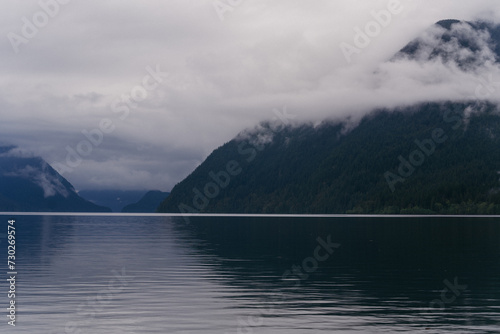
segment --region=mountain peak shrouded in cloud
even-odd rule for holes
[[[451,30],[452,25],[455,24],[459,23],[464,22],[456,19],[444,19],[437,22],[436,25],[440,26],[447,30]]]
[[[190,175],[174,187],[171,194],[159,207],[160,212],[207,213],[404,213],[491,214],[500,212],[500,198],[498,194],[498,142],[500,131],[499,102],[500,79],[499,62],[499,26],[487,23],[444,19],[426,30],[389,60],[378,65],[377,70],[363,75],[372,87],[362,87],[353,95],[344,96],[361,100],[367,95],[371,105],[350,120],[349,115],[339,122],[325,121],[318,126],[275,126],[264,123],[252,130],[243,131],[239,136],[217,149]],[[379,109],[373,97],[386,96]],[[392,87],[391,95],[384,95]]]
[[[100,212],[110,211],[106,208],[102,207],[93,204],[80,197],[76,192],[73,186],[53,169],[45,160],[26,151],[21,150],[14,146],[0,146],[0,197],[2,200],[0,204],[0,211],[61,211],[65,212],[72,211],[78,212],[80,211],[87,212],[91,211]]]
[[[479,22],[471,22],[449,19],[439,21],[435,25],[428,29],[420,36],[404,47],[395,57],[396,59],[401,58],[406,58],[416,60],[420,62],[428,62],[438,59],[444,63],[453,63],[465,70],[472,70],[490,64],[497,63],[500,58],[500,25],[495,25],[491,23]]]
[[[59,195],[67,198],[70,192],[74,192],[74,188],[69,183],[53,170],[51,166],[40,157],[36,157],[33,153],[21,150],[15,146],[5,146],[0,148],[0,157],[1,161],[0,170],[3,177],[16,178],[31,182],[39,187],[43,190],[43,197],[47,198]]]

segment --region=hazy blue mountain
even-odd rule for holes
[[[0,211],[65,212],[110,212],[109,208],[96,205],[79,196],[72,185],[52,168],[46,161],[39,157],[28,155],[20,152],[13,146],[4,146],[0,148]]]
[[[164,192],[156,190],[148,192],[136,203],[125,206],[122,210],[122,212],[129,213],[154,213],[160,204],[166,199],[169,194],[168,192]]]
[[[144,190],[80,190],[79,195],[98,205],[105,206],[111,208],[113,212],[121,212],[122,208],[130,204],[136,203],[138,201],[145,195],[146,191]]]

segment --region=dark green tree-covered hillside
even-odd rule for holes
[[[379,110],[364,118],[357,127],[347,132],[345,124],[326,122],[316,128],[311,125],[276,127],[266,124],[259,130],[241,135],[215,150],[192,174],[175,186],[170,195],[159,207],[159,212],[262,213],[404,213],[477,214],[500,214],[500,116],[495,105],[472,103],[430,103],[397,110]]]

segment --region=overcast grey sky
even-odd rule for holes
[[[498,0],[460,1],[421,0],[417,1],[401,0],[399,6],[390,0],[320,0],[316,1],[272,0],[126,0],[76,0],[4,1],[0,19],[2,60],[0,64],[0,142],[15,144],[42,156],[51,164],[66,163],[69,148],[76,151],[80,142],[87,140],[84,131],[94,140],[92,147],[80,146],[89,155],[71,160],[74,167],[62,174],[78,189],[158,189],[167,191],[188,174],[214,149],[231,139],[241,131],[275,115],[272,110],[285,108],[299,120],[316,122],[326,118],[358,117],[375,107],[394,106],[428,100],[439,100],[473,95],[478,81],[469,74],[438,68],[436,64],[422,65],[405,63],[383,64],[406,44],[438,20],[452,18],[467,20],[484,19],[499,22],[500,14]],[[353,46],[356,27],[363,29],[374,19],[372,11],[396,9],[387,22],[370,40],[370,44],[346,59],[340,47],[344,42]],[[497,68],[490,68],[477,75],[498,74]],[[137,97],[127,102],[127,94]]]

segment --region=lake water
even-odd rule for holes
[[[9,216],[0,216],[2,278],[7,273],[7,219],[16,219],[16,328],[7,325],[8,285],[5,279],[0,281],[1,333],[317,333],[500,333],[500,218],[332,218],[194,217],[188,223],[177,217]]]

